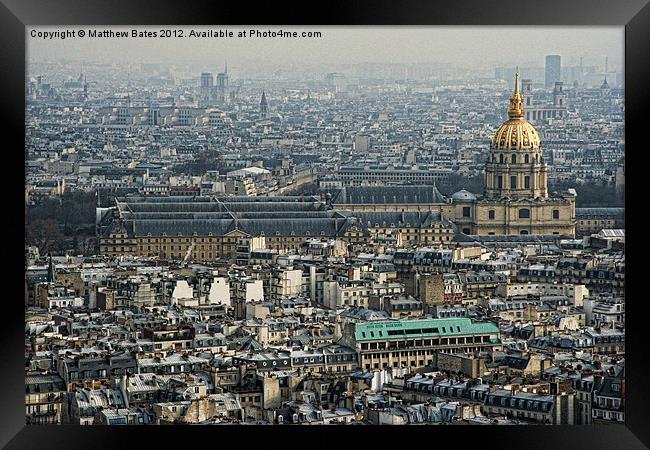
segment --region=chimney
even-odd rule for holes
[[[600,374],[595,374],[593,375],[594,379],[594,389],[598,389],[600,386],[602,379],[602,374],[598,373]]]

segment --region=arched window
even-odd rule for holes
[[[530,210],[527,208],[523,208],[518,210],[518,217],[521,219],[526,219],[530,218]]]
[[[512,155],[511,156],[511,163],[514,164],[516,163],[516,155],[514,154]]]
[[[529,162],[529,155],[527,154],[525,155],[524,156],[524,163],[528,164]]]

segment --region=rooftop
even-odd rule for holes
[[[467,318],[440,318],[438,319],[415,319],[380,321],[376,321],[369,323],[362,323],[356,324],[355,333],[355,339],[359,341],[381,339],[402,339],[405,337],[458,336],[472,334],[485,334],[490,333],[499,334],[498,326],[492,323],[474,322]]]

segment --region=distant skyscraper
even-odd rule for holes
[[[560,55],[547,55],[545,61],[545,87],[554,87],[556,82],[561,81],[561,59]]]

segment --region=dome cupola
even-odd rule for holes
[[[515,150],[520,149],[525,150],[536,149],[540,148],[540,138],[538,133],[532,125],[525,119],[523,95],[520,93],[519,84],[519,72],[517,68],[515,79],[515,89],[513,94],[510,98],[508,113],[509,119],[498,128],[493,138],[491,148],[501,150]]]

